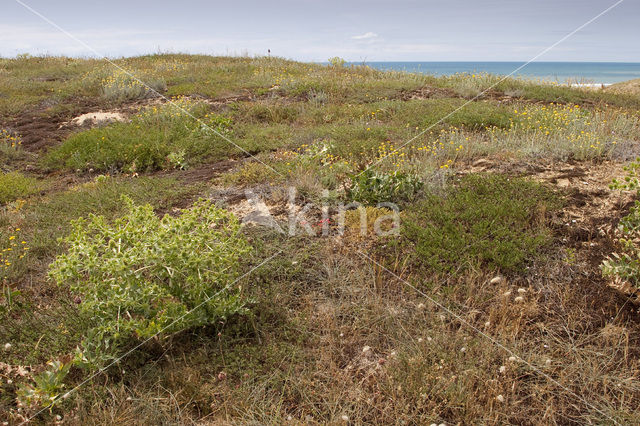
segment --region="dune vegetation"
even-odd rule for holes
[[[328,65],[301,63],[274,57],[218,57],[165,54],[113,60],[21,56],[0,61],[0,420],[11,424],[24,422],[70,424],[242,423],[343,424],[635,424],[640,423],[640,342],[638,162],[640,143],[640,98],[635,93],[575,88],[483,74],[438,77],[349,66],[335,57]]]

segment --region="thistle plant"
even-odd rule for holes
[[[159,219],[150,205],[138,206],[124,196],[129,213],[110,224],[104,217],[92,215],[87,219],[81,218],[73,222],[73,232],[63,240],[68,247],[67,253],[60,255],[51,266],[50,275],[59,285],[68,286],[75,295],[81,313],[90,325],[84,335],[82,361],[97,367],[117,357],[122,347],[133,340],[157,336],[161,339],[180,330],[214,323],[232,315],[246,312],[244,300],[239,289],[232,285],[239,272],[239,259],[249,251],[249,247],[240,233],[240,224],[232,214],[217,208],[210,201],[200,200],[176,217],[166,215]]]

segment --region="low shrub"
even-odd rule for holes
[[[385,202],[399,202],[406,201],[415,196],[422,189],[423,183],[416,176],[396,171],[388,173],[377,172],[369,168],[359,174],[351,177],[351,181],[346,195],[352,200],[368,205],[375,205]]]
[[[428,194],[424,200],[412,206],[403,219],[401,235],[415,250],[415,261],[437,273],[451,274],[478,267],[509,273],[521,272],[529,260],[534,259],[551,240],[552,235],[544,220],[546,212],[556,209],[561,205],[557,196],[539,184],[522,179],[511,179],[498,175],[471,175],[461,179],[457,185],[448,189],[444,195]]]
[[[129,213],[111,223],[101,216],[90,215],[88,219],[81,218],[73,222],[73,231],[63,240],[68,246],[68,252],[57,257],[50,269],[50,275],[59,285],[68,286],[78,299],[80,312],[94,325],[89,327],[82,343],[83,361],[91,365],[101,365],[116,357],[123,346],[133,339],[143,339],[158,335],[162,337],[184,329],[210,324],[234,314],[245,312],[245,303],[238,288],[231,285],[238,275],[239,261],[249,250],[249,246],[239,233],[240,224],[233,215],[204,200],[199,201],[176,217],[166,215],[159,219],[150,205],[136,206],[129,198],[124,198]]]
[[[632,299],[636,303],[640,305],[640,202],[636,200],[634,207],[630,208],[630,213],[621,220],[615,232],[616,251],[611,253],[601,264],[602,274],[609,279],[609,285]],[[640,157],[625,168],[627,174],[622,181],[614,180],[611,185],[612,189],[633,190],[640,196]]]
[[[119,102],[139,99],[156,96],[160,93],[166,91],[167,87],[163,79],[146,75],[142,75],[138,77],[134,74],[129,74],[123,71],[118,70],[101,81],[102,91],[102,96],[108,100]]]
[[[4,204],[15,200],[19,198],[23,198],[38,192],[41,188],[40,183],[34,178],[25,176],[18,172],[12,172],[6,173],[0,172],[0,204]]]

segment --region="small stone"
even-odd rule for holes
[[[527,292],[528,291],[524,288],[520,288],[516,291],[518,291],[518,293],[523,294]]]
[[[550,366],[552,362],[551,359],[547,359],[545,362],[546,367],[547,366]]]
[[[500,395],[497,396],[496,399],[498,402],[503,403],[505,400],[504,396],[500,394]]]
[[[507,359],[511,362],[514,362],[518,359],[514,356],[511,356]]]
[[[463,347],[459,350],[463,353],[467,352],[466,351],[466,347]]]
[[[423,342],[423,338],[418,338],[417,341],[418,343],[422,343]]]
[[[4,347],[4,351],[5,350],[7,351],[11,349],[12,345],[9,343],[5,343]]]
[[[502,374],[504,374],[506,370],[506,367],[504,366],[500,366],[499,371]]]
[[[485,327],[489,327],[491,325],[490,321],[486,321],[484,325]]]
[[[366,354],[367,353],[371,351],[371,348],[368,346],[364,346],[362,350],[362,352]]]
[[[424,310],[425,308],[425,304],[423,303],[421,303],[417,305],[417,309],[420,310]]]
[[[524,298],[521,296],[519,296],[515,298],[514,301],[519,303],[524,301]]]
[[[343,421],[347,422],[349,419],[347,415],[342,415],[341,418]]]
[[[509,290],[503,293],[504,298],[505,297],[507,297],[511,295],[512,294],[511,290]]]

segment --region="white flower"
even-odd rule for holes
[[[4,351],[5,350],[7,351],[11,349],[12,345],[9,343],[5,343],[4,347]]]
[[[509,290],[503,293],[504,298],[505,297],[507,297],[511,295],[512,294],[511,290]]]
[[[502,396],[501,394],[497,396],[496,399],[498,402],[503,403],[505,399],[503,395]]]
[[[515,298],[514,301],[519,303],[524,301],[524,298],[521,296],[519,296]]]
[[[347,415],[343,415],[342,414],[341,419],[346,422],[346,421],[350,420],[349,419]]]
[[[503,374],[504,372],[505,374],[506,368],[505,366],[504,366],[500,366],[499,371],[499,372]]]
[[[524,288],[520,288],[516,291],[518,291],[518,293],[522,294],[527,292],[528,291]]]
[[[417,309],[420,310],[424,310],[425,308],[425,307],[424,303],[420,303],[417,305]]]
[[[417,341],[418,343],[422,343],[423,342],[423,338],[418,338]]]
[[[551,359],[547,359],[545,362],[546,366],[550,366],[552,362]]]
[[[511,356],[507,359],[511,362],[514,362],[518,359],[514,356]]]
[[[496,276],[490,280],[490,284],[499,284],[503,282],[504,281],[504,277],[500,276]]]

